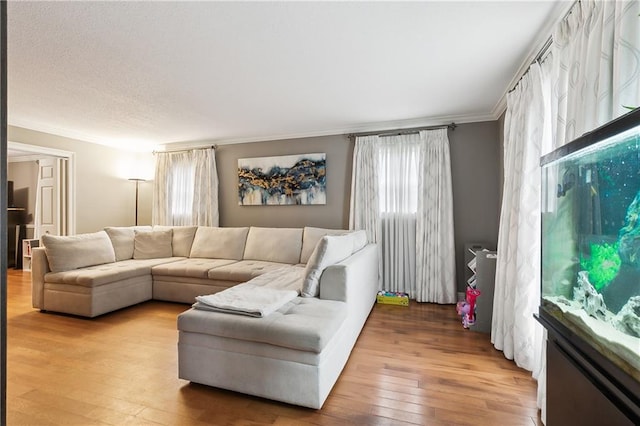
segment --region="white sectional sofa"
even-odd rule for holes
[[[44,248],[34,248],[32,255],[32,289],[33,307],[43,310],[92,317],[152,299],[192,304],[196,296],[216,293],[270,272],[269,278],[283,271],[298,270],[303,277],[302,294],[265,317],[257,318],[191,308],[178,316],[179,377],[190,381],[313,408],[321,407],[343,368],[374,303],[378,287],[378,259],[375,245],[367,243],[363,233],[307,227],[303,228],[113,227],[96,233],[67,237],[43,236]]]

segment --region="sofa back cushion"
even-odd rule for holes
[[[196,232],[189,257],[196,258],[213,258],[237,260],[242,260],[242,258],[249,228],[245,227],[232,227],[224,228],[199,226]]]
[[[367,244],[367,240],[365,231],[356,231],[347,234],[339,235],[327,235],[322,237],[317,244],[307,263],[301,293],[302,297],[317,297],[320,291],[319,287],[319,283],[322,273],[327,267],[342,261],[361,249]]]
[[[161,231],[172,230],[172,246],[173,256],[184,257],[189,257],[194,239],[197,228],[197,226],[163,226],[157,225],[153,227],[153,231]]]
[[[269,228],[251,227],[248,234],[245,247],[243,259],[248,260],[255,260],[266,261],[290,264],[296,264],[300,262],[300,257],[302,242],[302,228]]]
[[[359,231],[353,231],[349,234],[352,236],[354,245],[353,248],[353,253],[357,252],[358,251],[365,247],[368,243],[368,237],[367,239],[366,231],[362,230],[357,230]]]
[[[116,261],[131,259],[133,259],[135,230],[151,231],[149,230],[153,229],[149,226],[137,226],[133,227],[107,227],[104,229],[109,236],[115,252]]]
[[[62,272],[100,264],[111,263],[116,261],[114,248],[108,235],[105,231],[100,231],[95,233],[90,233],[71,236],[55,236],[47,234],[42,236],[42,241],[46,251],[49,267],[52,272]]]
[[[326,235],[342,235],[351,232],[347,230],[318,228],[312,227],[305,227],[303,230],[303,239],[301,252],[300,263],[307,263],[317,244],[322,237]]]
[[[167,258],[173,256],[172,245],[172,239],[173,231],[169,229],[167,230],[143,231],[135,230],[134,249],[133,259],[146,259]]]

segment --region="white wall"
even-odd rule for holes
[[[127,179],[131,177],[140,177],[150,178],[152,173],[153,157],[152,153],[134,153],[118,150],[100,145],[13,126],[8,126],[8,141],[51,148],[74,152],[76,163],[76,233],[94,232],[108,226],[125,226],[134,224],[135,196],[135,184]],[[142,182],[140,189],[139,224],[151,224],[151,206],[152,182]]]

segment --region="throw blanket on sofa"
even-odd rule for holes
[[[214,294],[196,297],[196,302],[192,306],[196,309],[244,315],[255,317],[264,317],[275,311],[298,296],[304,277],[305,269],[300,267],[288,267],[269,272],[238,285]]]

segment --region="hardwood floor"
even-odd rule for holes
[[[7,420],[9,425],[203,425],[208,424],[231,425],[397,425],[401,424],[440,425],[541,425],[536,407],[536,384],[527,372],[516,367],[490,344],[488,335],[462,329],[453,306],[411,303],[409,307],[376,305],[340,378],[333,389],[322,410],[307,409],[190,383],[177,378],[176,315],[189,307],[184,305],[152,301],[90,320],[40,312],[31,308],[30,277],[28,272],[10,270],[8,284],[8,381]]]

